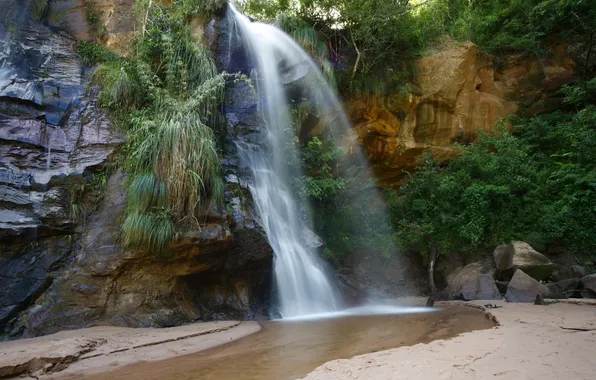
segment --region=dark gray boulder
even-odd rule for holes
[[[549,290],[550,296],[559,298],[578,297],[579,295],[580,279],[571,278],[547,284]]]
[[[590,274],[592,275],[587,275],[581,278],[580,282],[582,291],[581,292],[582,297],[586,298],[595,299],[596,299],[596,274]]]

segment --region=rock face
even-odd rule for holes
[[[495,283],[493,276],[494,270],[489,266],[478,263],[473,263],[465,266],[451,276],[447,287],[443,292],[447,299],[451,299],[482,300],[492,300],[501,299],[501,295]]]
[[[502,245],[497,247],[494,252],[494,257],[498,272],[512,272],[519,268],[535,279],[540,280],[548,279],[556,267],[546,256],[536,251],[527,243],[518,241],[514,241],[506,245]]]
[[[538,294],[545,297],[550,293],[548,287],[540,283],[519,269],[517,269],[508,285],[505,297],[508,302],[534,302]]]
[[[78,40],[91,41],[96,39],[101,40],[104,45],[121,54],[127,54],[132,39],[135,25],[133,8],[134,0],[54,0],[49,3],[49,9],[47,18],[50,25],[64,30]]]
[[[531,113],[556,107],[562,99],[551,96],[555,88],[571,78],[574,72],[574,63],[567,53],[565,46],[554,46],[549,56],[540,60],[526,59],[519,56],[511,56],[504,62],[497,62],[494,57],[484,55],[473,43],[465,43],[435,54],[427,55],[414,62],[412,80],[407,86],[406,95],[394,94],[384,97],[361,97],[349,99],[348,104],[351,119],[357,132],[359,142],[365,149],[381,186],[400,184],[406,176],[405,172],[414,169],[421,161],[423,150],[428,149],[440,159],[448,159],[456,154],[453,143],[467,143],[473,141],[480,131],[490,131],[497,120],[518,111],[520,102],[532,105],[526,110]]]
[[[169,257],[159,259],[150,253],[124,249],[120,244],[120,230],[125,208],[125,173],[108,169],[117,149],[124,141],[124,134],[116,129],[96,103],[94,91],[86,91],[88,74],[76,52],[76,41],[70,34],[50,28],[30,18],[25,2],[0,0],[2,22],[0,26],[0,240],[0,333],[10,337],[43,335],[63,329],[103,324],[130,326],[170,326],[192,321],[227,318],[258,319],[268,315],[270,303],[272,251],[254,217],[250,195],[246,188],[249,179],[239,166],[226,133],[253,133],[260,121],[256,116],[256,99],[236,88],[224,107],[229,122],[222,130],[225,206],[204,208],[200,220],[204,221],[200,230],[189,231],[171,244]],[[50,15],[61,5],[72,16],[81,11],[79,1],[51,1]],[[115,6],[128,6],[132,1],[106,1]]]

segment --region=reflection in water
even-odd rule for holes
[[[451,337],[464,332],[492,327],[493,323],[480,311],[465,307],[449,307],[432,313],[392,315],[352,316],[314,321],[288,322],[266,322],[260,332],[237,341],[210,350],[159,362],[137,364],[88,378],[93,380],[107,379],[214,380],[275,380],[296,379],[311,371],[318,366],[328,361],[391,348]]]

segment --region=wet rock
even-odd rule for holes
[[[462,298],[468,300],[493,300],[502,298],[500,293],[496,285],[493,277],[491,268],[486,266],[481,263],[473,263],[467,265],[457,272],[443,292],[448,299]]]
[[[506,245],[502,245],[497,247],[494,252],[494,258],[498,271],[513,273],[516,269],[520,269],[532,277],[538,280],[544,280],[550,277],[556,266],[544,255],[534,250],[531,246],[524,242],[518,241],[514,241]]]
[[[54,279],[55,272],[59,270],[71,253],[71,245],[56,239],[47,243],[33,243],[22,247],[16,254],[0,257],[0,286],[3,290],[0,296],[0,326],[5,326],[9,320],[28,307],[51,285]]]
[[[519,269],[517,269],[509,283],[505,297],[508,302],[534,302],[537,295],[546,296],[549,294],[549,288],[540,283]]]
[[[249,75],[252,66],[249,62],[248,54],[238,28],[230,14],[228,14],[227,6],[222,9],[217,11],[216,17],[205,25],[204,32],[208,45],[214,54],[217,66],[220,71],[226,71],[230,73],[236,73],[240,72]]]
[[[312,248],[319,248],[323,246],[324,244],[323,240],[314,232],[305,226],[303,226],[302,232],[303,238],[307,247]]]

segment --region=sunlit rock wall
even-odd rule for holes
[[[492,130],[498,120],[519,111],[533,113],[551,110],[560,105],[561,98],[553,93],[557,88],[571,79],[575,71],[575,65],[564,45],[554,46],[546,57],[533,59],[515,55],[499,60],[483,53],[473,43],[465,43],[460,46],[422,57],[412,63],[413,70],[411,82],[406,85],[406,94],[395,93],[385,97],[359,97],[347,99],[349,112],[360,142],[365,150],[381,185],[385,186],[402,183],[408,172],[421,162],[423,152],[427,149],[440,159],[447,159],[456,154],[453,143],[468,143],[475,140],[479,132]]]
[[[126,54],[129,50],[135,27],[135,21],[133,8],[134,0],[51,0],[47,18],[50,25],[65,30],[76,39],[86,41],[99,40],[107,47],[121,54]]]

